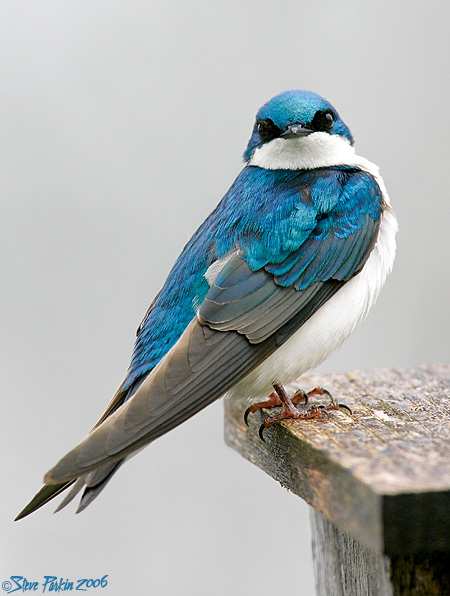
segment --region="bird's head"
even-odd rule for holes
[[[326,100],[314,92],[302,90],[289,90],[281,93],[272,98],[259,109],[251,136],[243,159],[251,165],[258,165],[268,168],[273,161],[274,167],[283,167],[282,162],[293,163],[293,155],[310,154],[312,150],[314,154],[327,153],[331,147],[335,152],[336,147],[349,148],[353,145],[353,138],[349,129],[343,121],[334,107]],[[310,164],[305,167],[320,167],[321,164],[314,166],[314,158]]]

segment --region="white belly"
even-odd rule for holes
[[[365,317],[377,298],[389,272],[392,268],[395,255],[395,236],[397,229],[397,222],[389,206],[382,216],[377,242],[362,271],[345,285],[312,316],[295,334],[272,355],[231,389],[226,395],[233,399],[258,401],[273,392],[273,383],[288,384],[307,371],[319,365],[343,343]]]

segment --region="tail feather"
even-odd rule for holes
[[[91,475],[93,478],[87,481],[76,513],[80,513],[82,511],[95,500],[109,482],[120,466],[124,463],[125,458],[118,462],[105,466],[88,475],[88,479]],[[96,484],[92,483],[96,480]]]
[[[88,505],[92,503],[102,491],[125,460],[106,465],[85,476],[79,478],[65,483],[55,484],[47,484],[36,494],[30,502],[18,515],[14,521],[17,521],[29,515],[71,487],[71,489],[55,510],[55,513],[59,512],[71,502],[84,487],[84,490],[76,513],[83,511]]]
[[[67,493],[65,497],[58,506],[53,513],[56,513],[60,511],[68,505],[77,495],[81,491],[85,485],[85,481],[84,477],[79,477],[76,481],[71,490]]]

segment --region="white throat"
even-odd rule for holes
[[[264,144],[260,147],[256,148],[249,162],[249,166],[256,166],[266,169],[288,169],[292,170],[309,169],[339,165],[353,165],[355,161],[355,149],[346,138],[339,135],[333,135],[323,132],[316,132],[304,137],[295,137],[286,139],[278,138]]]
[[[339,135],[332,135],[321,132],[317,132],[305,137],[285,139],[277,138],[256,149],[247,165],[273,170],[280,169],[296,170],[311,169],[343,165],[354,166],[369,173],[374,177],[382,192],[385,203],[390,206],[390,200],[383,180],[380,175],[378,166],[356,153],[354,148],[347,139]]]

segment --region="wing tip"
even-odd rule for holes
[[[26,517],[43,506],[73,484],[74,480],[70,480],[63,482],[54,482],[50,484],[46,483],[31,500],[20,512],[13,521],[18,521]]]

